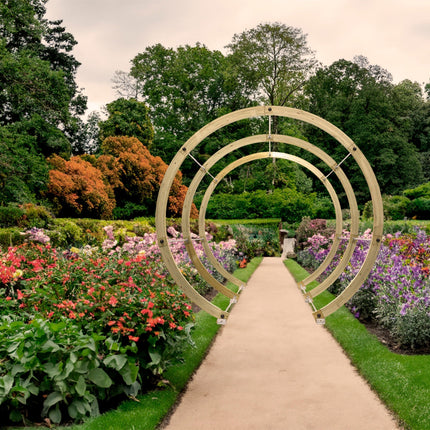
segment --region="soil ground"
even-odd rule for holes
[[[265,258],[249,281],[238,302],[232,310],[226,325],[220,331],[208,355],[189,384],[177,407],[161,428],[171,430],[312,430],[390,430],[399,429],[396,421],[352,365],[341,348],[323,326],[317,325],[294,280],[279,258]]]

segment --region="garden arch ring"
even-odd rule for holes
[[[201,203],[199,219],[199,236],[202,241],[205,248],[207,258],[212,264],[216,270],[233,283],[240,287],[242,282],[231,276],[219,263],[213,254],[206,239],[204,224],[207,204],[216,186],[230,171],[243,164],[256,159],[269,158],[281,158],[292,161],[305,167],[317,176],[322,182],[329,193],[335,208],[336,218],[341,224],[342,216],[340,202],[334,189],[321,171],[307,161],[293,155],[275,152],[258,152],[239,159],[227,166],[216,176],[208,187]],[[194,195],[199,183],[204,176],[209,166],[214,164],[217,153],[208,160],[195,176],[189,187],[184,201],[182,221],[182,233],[187,247],[187,251],[193,262],[196,260],[203,271],[207,276],[208,282],[217,290],[217,282],[207,271],[197,256],[190,235],[190,220],[189,215]],[[218,152],[225,151],[232,148],[234,150],[237,145],[244,145],[249,144],[248,140],[255,140],[255,136],[251,138],[246,138],[228,145]]]
[[[335,126],[322,118],[308,112],[288,107],[272,106],[257,106],[237,111],[224,115],[208,124],[195,133],[181,148],[175,156],[167,169],[160,188],[156,208],[156,226],[158,243],[163,260],[172,276],[188,297],[201,308],[219,319],[225,319],[228,313],[220,309],[199,295],[178,270],[168,245],[166,226],[166,213],[169,194],[173,181],[183,161],[200,142],[215,131],[227,125],[243,119],[261,116],[279,116],[299,120],[313,125],[326,132],[339,142],[352,155],[366,180],[370,192],[373,209],[373,235],[366,258],[358,273],[341,294],[321,309],[315,311],[314,316],[318,321],[331,314],[348,301],[360,287],[368,275],[376,259],[381,243],[383,228],[383,205],[378,183],[370,165],[360,150],[348,136]]]
[[[351,232],[349,242],[339,263],[329,276],[314,289],[304,295],[310,300],[330,286],[342,272],[350,260],[356,244],[355,239],[358,235],[359,223],[359,214],[354,192],[348,179],[340,167],[336,168],[337,164],[331,157],[319,148],[308,142],[291,136],[279,135],[258,135],[246,137],[225,146],[210,157],[201,167],[194,177],[187,191],[183,206],[182,223],[182,232],[188,253],[197,268],[207,282],[220,292],[225,294],[219,289],[219,285],[226,288],[211,276],[198,258],[190,236],[190,220],[189,216],[193,199],[198,186],[203,178],[209,171],[213,165],[225,156],[235,150],[251,144],[269,142],[281,142],[304,149],[318,157],[330,167],[341,182],[346,193],[351,213]],[[238,286],[242,284],[240,280],[234,277],[223,268],[213,254],[205,235],[205,213],[210,196],[203,199],[199,216],[199,235],[202,242],[208,259],[216,270],[232,283]],[[335,236],[329,253],[319,267],[308,277],[299,284],[303,292],[306,285],[316,279],[328,267],[335,255],[339,245],[342,231],[342,222],[341,215],[337,215]],[[228,288],[227,292],[232,292]]]

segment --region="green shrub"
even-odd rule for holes
[[[135,395],[139,392],[138,368],[135,357],[137,345],[121,347],[112,337],[95,334],[85,334],[69,319],[64,318],[56,322],[36,318],[27,323],[16,318],[2,316],[0,320],[0,391],[0,414],[3,424],[7,424],[4,419],[14,422],[22,422],[24,418],[31,421],[38,421],[46,416],[52,423],[59,423],[63,420],[79,420],[86,416],[95,416],[99,414],[99,402],[120,395]]]
[[[9,205],[7,206],[0,206],[0,227],[9,227],[18,226],[23,217],[25,213],[23,209],[15,205]]]
[[[83,229],[77,225],[77,223],[68,219],[54,219],[54,229],[47,232],[47,233],[51,240],[52,245],[56,247],[67,248],[72,246],[79,247],[87,244],[85,239],[85,235]]]
[[[429,198],[430,196],[430,182],[421,185],[413,189],[408,189],[403,191],[403,195],[410,199],[411,200],[422,197],[426,197]]]
[[[277,189],[270,193],[262,190],[237,195],[227,194],[219,194],[213,195],[209,201],[206,214],[207,218],[216,219],[247,219],[270,218],[280,218],[284,221],[292,223],[301,220],[303,216],[314,216],[318,208],[322,211],[325,204],[317,203],[317,197],[315,193],[305,194],[299,192],[291,189]]]
[[[430,219],[430,198],[424,197],[420,197],[411,201],[408,206],[407,211],[409,217],[415,219],[426,220]]]
[[[387,220],[403,220],[408,214],[408,208],[410,204],[410,200],[404,196],[388,196],[386,195],[382,197],[383,202],[384,218]],[[363,209],[363,219],[373,219],[373,206],[372,201],[368,201],[365,205]]]
[[[130,220],[142,214],[146,214],[149,212],[147,206],[143,205],[136,204],[132,202],[126,202],[125,206],[119,207],[115,207],[113,211],[113,215],[114,219],[126,220]]]
[[[312,215],[316,218],[323,219],[330,219],[335,217],[335,212],[333,204],[330,198],[326,197],[322,198],[317,198],[314,205],[314,215]]]
[[[22,220],[20,224],[21,227],[28,227],[47,228],[54,219],[53,215],[46,207],[32,204],[33,203],[29,203],[22,206],[25,213]]]
[[[21,230],[17,228],[4,228],[0,229],[0,245],[2,248],[6,248],[10,246],[15,246],[20,244],[24,242],[25,240],[25,236],[21,234]]]

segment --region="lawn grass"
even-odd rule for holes
[[[367,330],[346,308],[342,308],[326,318],[326,327],[342,347],[353,364],[381,399],[394,414],[407,430],[430,430],[430,355],[403,355],[394,353],[378,341],[377,337],[371,334]],[[285,265],[297,281],[302,280],[308,276],[308,272],[292,260],[286,260]],[[314,303],[319,309],[335,297],[328,292],[324,292],[314,299]],[[316,283],[311,283],[310,288],[314,287]]]
[[[152,391],[142,396],[138,396],[138,401],[125,401],[115,410],[106,413],[98,417],[90,419],[83,424],[57,428],[67,430],[155,430],[162,420],[168,414],[192,375],[205,357],[212,342],[220,327],[217,323],[215,318],[200,310],[196,315],[195,326],[192,336],[195,346],[187,346],[184,356],[184,362],[171,367],[164,376],[169,383],[164,388]],[[235,271],[234,276],[246,283],[263,259],[259,257],[251,260],[246,267]],[[212,302],[224,310],[229,305],[229,299],[219,293]],[[230,282],[227,286],[233,290],[238,288]],[[40,429],[40,427],[25,427],[30,430]]]

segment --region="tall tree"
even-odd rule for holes
[[[19,133],[11,126],[0,127],[0,206],[10,202],[23,203],[36,202],[39,191],[43,189],[48,179],[48,169],[43,154],[38,154],[35,150],[35,138],[25,133]]]
[[[5,125],[21,121],[31,121],[33,115],[38,115],[51,127],[57,128],[69,141],[73,141],[77,126],[76,116],[84,113],[86,109],[86,98],[82,95],[75,82],[76,70],[80,64],[71,53],[77,42],[61,25],[61,20],[49,21],[44,18],[46,0],[15,0],[4,2],[0,5],[0,56],[1,60],[0,81],[1,106],[0,113],[0,124]]]
[[[313,51],[309,47],[307,43],[307,36],[299,29],[276,22],[260,24],[254,28],[234,35],[231,43],[226,46],[230,52],[229,58],[231,62],[239,80],[244,83],[249,92],[258,100],[274,105],[282,106],[296,104],[304,84],[315,68],[316,62]]]
[[[0,2],[0,127],[6,127],[2,132],[9,135],[7,147],[11,152],[5,157],[16,161],[12,164],[16,166],[21,165],[16,155],[24,151],[38,156],[31,160],[35,171],[46,171],[47,167],[43,157],[53,154],[60,154],[66,157],[70,156],[71,147],[80,136],[83,123],[79,117],[86,109],[86,99],[77,87],[75,80],[76,70],[80,63],[74,58],[71,52],[76,42],[72,35],[66,32],[60,21],[48,21],[45,17],[47,0],[15,0]],[[47,184],[40,180],[45,176],[40,174],[39,191]],[[36,196],[38,190],[32,186],[32,192],[23,194]],[[0,165],[0,175],[4,174],[4,165]],[[40,164],[36,170],[35,164],[37,160]],[[21,177],[25,170],[19,169]],[[29,175],[28,182],[34,183]]]
[[[309,111],[322,117],[336,125],[356,142],[374,169],[383,193],[398,194],[404,189],[412,187],[420,183],[422,175],[417,149],[411,141],[412,122],[408,118],[413,111],[417,101],[415,93],[408,90],[406,85],[394,86],[391,81],[391,75],[385,70],[377,66],[371,66],[365,58],[357,57],[354,62],[340,60],[327,67],[319,69],[306,85],[306,91],[309,98]],[[310,127],[307,134],[312,142],[317,143],[340,162],[346,154],[344,148],[320,130]],[[361,197],[361,202],[368,197],[364,180],[355,163],[347,160],[342,167],[349,169],[351,181]]]
[[[148,47],[132,60],[131,76],[138,81],[141,95],[150,108],[150,114],[155,130],[154,144],[152,148],[153,153],[162,157],[165,162],[169,162],[180,147],[191,135],[209,122],[221,115],[235,109],[248,106],[250,102],[242,94],[231,78],[227,61],[223,54],[218,51],[212,51],[198,43],[194,46],[181,46],[176,49],[167,48],[159,44]]]
[[[149,116],[149,112],[148,108],[144,102],[140,102],[134,99],[128,99],[120,98],[106,105],[106,109],[109,115],[107,119],[99,122],[100,134],[100,140],[103,141],[108,137],[113,136],[122,136],[135,137],[150,150],[154,136],[154,130]]]
[[[306,35],[299,29],[276,22],[274,23],[263,23],[252,29],[234,35],[231,43],[227,45],[230,54],[228,59],[235,76],[242,85],[246,93],[258,102],[272,105],[302,107],[303,87],[310,74],[314,71],[316,63],[313,51],[309,48]],[[276,133],[290,125],[291,121],[273,116],[272,131]],[[272,187],[276,182],[276,159],[272,159],[273,166]],[[278,150],[278,144],[273,145],[274,150]]]

